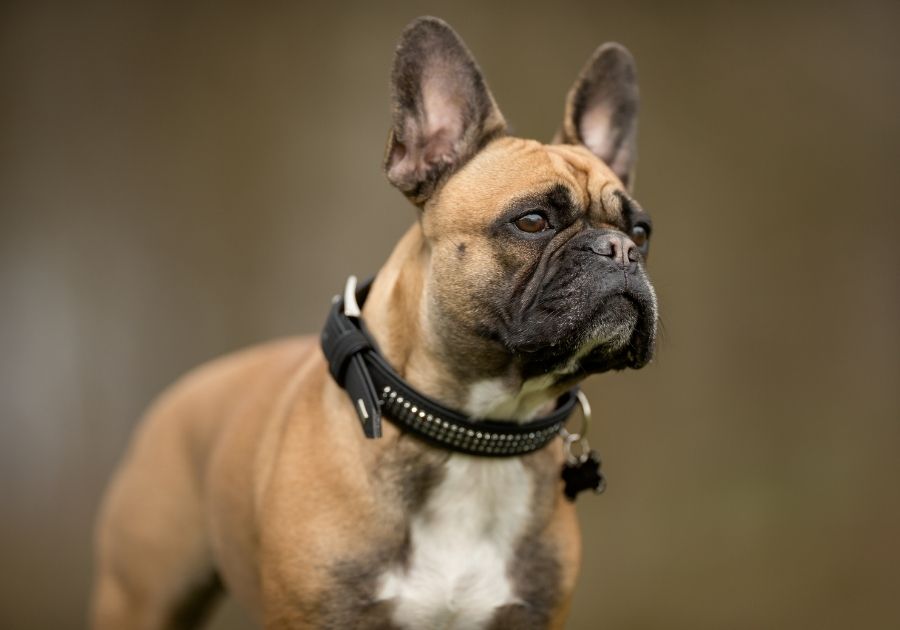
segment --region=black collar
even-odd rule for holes
[[[349,396],[368,438],[381,437],[381,417],[386,416],[399,427],[438,447],[477,456],[498,457],[518,456],[538,450],[551,442],[557,435],[577,403],[576,390],[567,391],[557,402],[557,407],[551,414],[526,423],[510,420],[476,420],[446,407],[414,390],[393,369],[379,352],[361,317],[360,307],[368,295],[371,279],[355,291],[355,278],[350,278],[343,298],[336,297],[321,336],[322,347],[332,376]]]

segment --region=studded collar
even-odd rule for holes
[[[399,428],[441,448],[476,456],[493,457],[520,456],[543,448],[559,435],[564,423],[578,403],[576,389],[567,392],[558,399],[556,409],[548,415],[523,423],[513,420],[478,420],[449,408],[417,391],[404,381],[382,356],[362,320],[360,306],[367,297],[371,281],[365,282],[357,291],[355,278],[351,276],[343,296],[336,297],[321,336],[322,349],[328,361],[330,374],[349,396],[366,436],[373,439],[381,436],[381,421],[384,416]]]

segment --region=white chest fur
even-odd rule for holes
[[[382,576],[378,599],[394,600],[394,622],[407,629],[474,630],[485,627],[496,608],[517,601],[508,573],[516,545],[528,524],[532,499],[532,480],[519,459],[486,459],[454,454],[448,461],[444,478],[432,492],[423,508],[411,521],[411,546],[409,562],[405,568],[392,568]]]

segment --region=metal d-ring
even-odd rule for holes
[[[577,390],[576,395],[581,410],[582,420],[581,426],[577,432],[570,432],[565,427],[561,427],[559,432],[564,442],[564,451],[568,463],[573,465],[587,460],[591,449],[587,437],[591,419],[591,407],[588,399],[582,390]]]

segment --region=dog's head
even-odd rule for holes
[[[420,219],[427,257],[423,295],[419,306],[431,339],[451,365],[482,377],[505,375],[512,368],[523,381],[542,375],[563,386],[590,373],[645,366],[653,354],[657,317],[656,298],[644,269],[651,232],[650,218],[630,195],[636,151],[637,84],[633,58],[617,44],[602,45],[590,59],[567,96],[563,124],[552,145],[508,136],[504,120],[475,61],[459,37],[446,23],[433,18],[420,18],[405,30],[397,50],[392,75],[393,123],[384,160],[387,178],[421,209]]]

